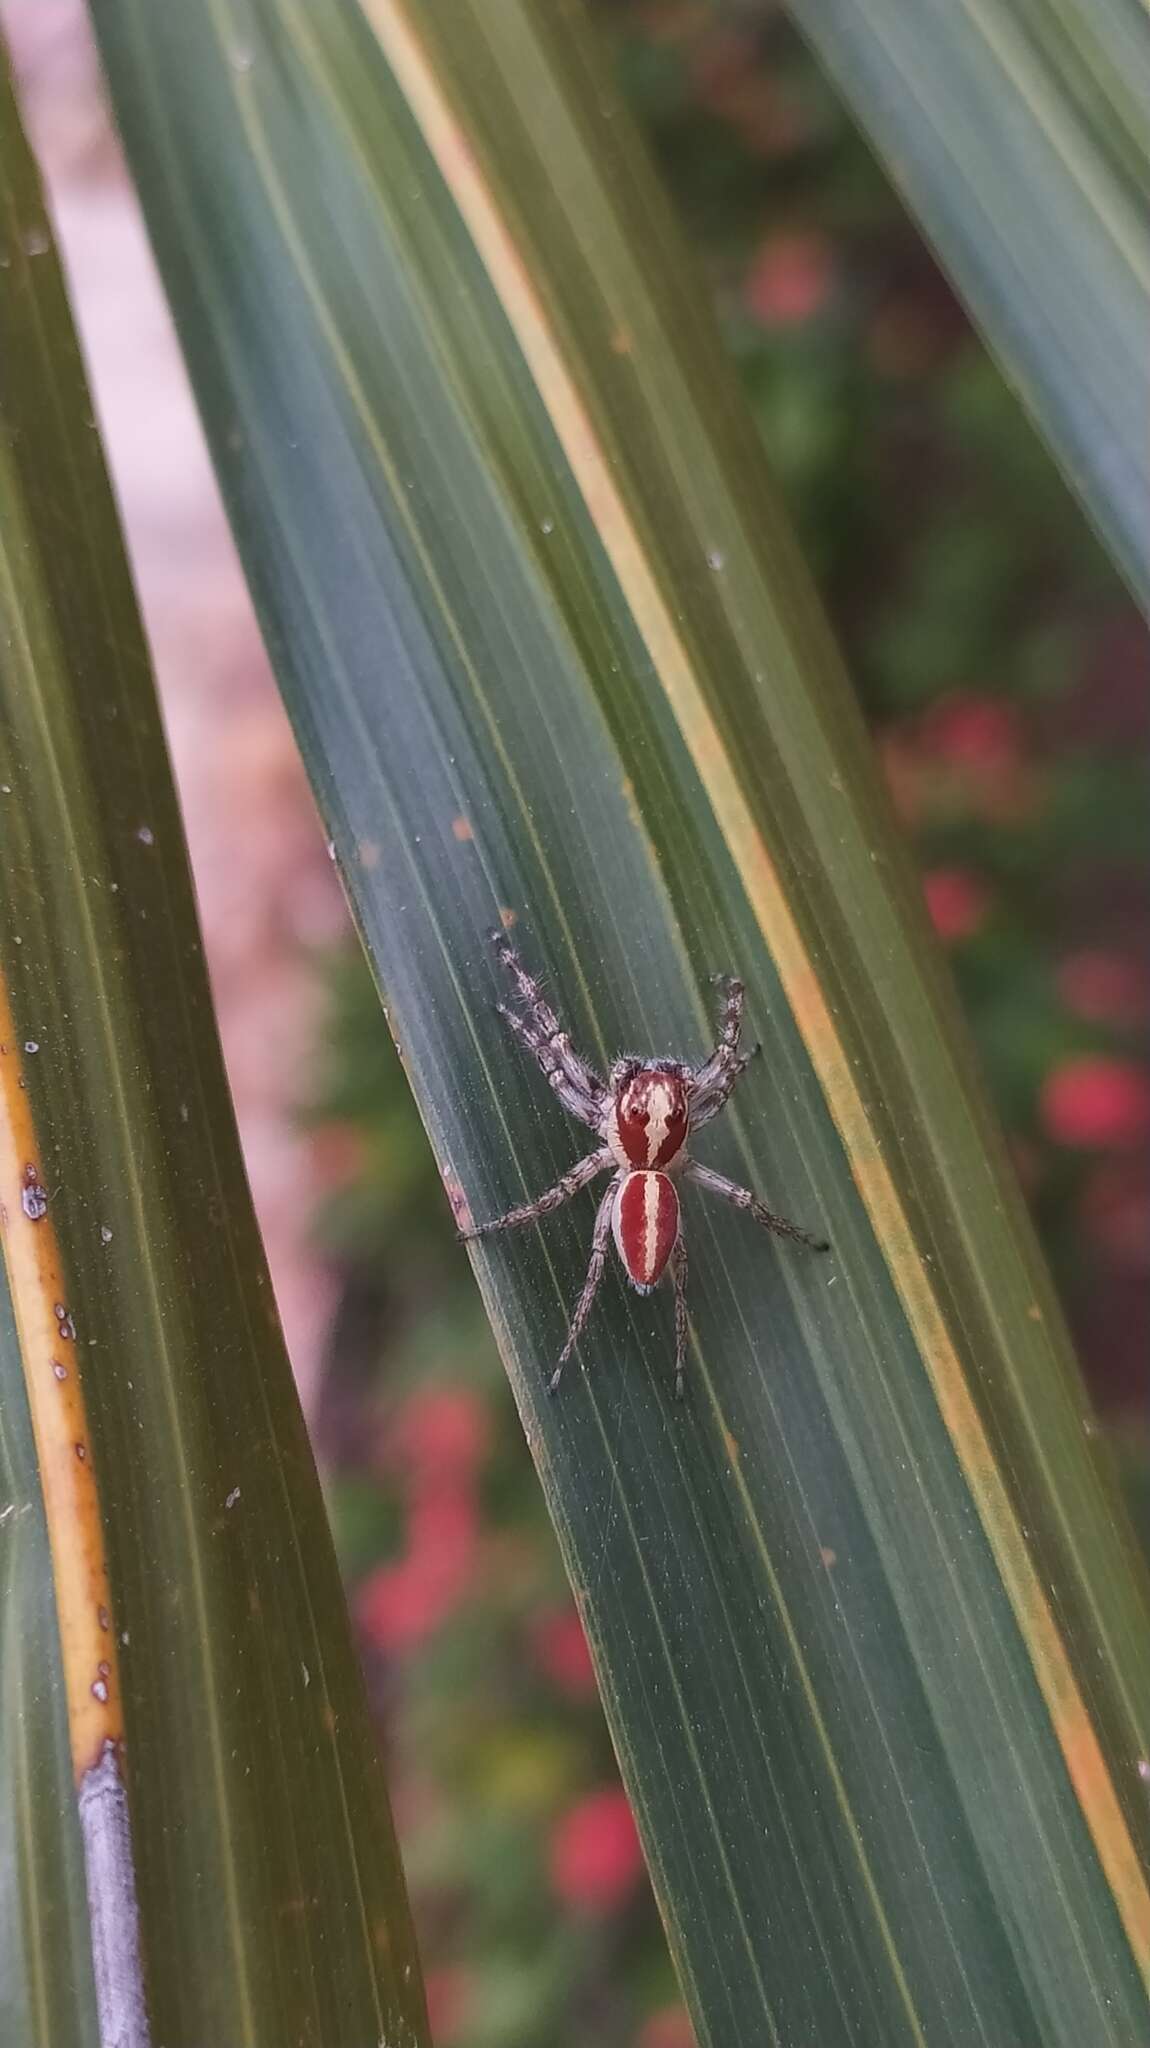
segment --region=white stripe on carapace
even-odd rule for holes
[[[655,1079],[649,1085],[646,1098],[648,1111],[647,1138],[647,1164],[652,1165],[659,1159],[662,1148],[667,1139],[672,1118],[678,1106],[677,1094],[668,1083],[661,1079]],[[648,1189],[648,1201],[652,1195]]]

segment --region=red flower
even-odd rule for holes
[[[471,1497],[441,1486],[416,1498],[410,1520],[411,1547],[398,1562],[380,1567],[362,1583],[355,1601],[359,1622],[370,1641],[391,1651],[409,1650],[424,1640],[454,1611],[471,1584],[478,1547],[476,1509]]]
[[[1150,1134],[1150,1076],[1132,1060],[1100,1055],[1088,1055],[1067,1060],[1050,1073],[1041,1091],[1040,1114],[1047,1133],[1057,1142],[1068,1146],[1122,1149],[1138,1147]]]
[[[970,871],[958,868],[938,868],[924,876],[923,886],[929,912],[937,932],[944,941],[953,943],[971,937],[984,922],[989,907],[990,895],[986,885]]]
[[[696,2038],[686,2011],[680,2006],[668,2006],[650,2016],[643,2026],[638,2039],[637,2048],[696,2048]]]
[[[388,1434],[386,1449],[388,1461],[408,1470],[416,1486],[425,1478],[439,1482],[450,1476],[457,1480],[469,1479],[486,1456],[490,1439],[490,1419],[482,1400],[464,1387],[417,1392],[404,1403]]]
[[[820,234],[782,233],[767,239],[752,266],[746,289],[749,306],[763,325],[772,329],[802,325],[822,309],[830,295],[835,275],[830,245]]]
[[[945,815],[975,815],[1003,825],[1015,824],[1032,812],[1042,793],[1040,777],[1027,750],[1024,726],[1015,707],[988,695],[965,692],[947,697],[924,717],[918,731],[924,759],[935,767],[929,808]]]
[[[470,1976],[458,1966],[446,1966],[427,1972],[425,1983],[430,2031],[436,2044],[445,2044],[458,2037],[462,2032],[471,1990]]]
[[[992,696],[964,693],[945,698],[929,715],[925,723],[925,736],[931,749],[953,764],[989,770],[1015,766],[1022,752],[1020,723],[1015,709]]]
[[[566,1607],[541,1616],[532,1629],[532,1645],[538,1662],[548,1677],[564,1692],[576,1698],[593,1697],[597,1688],[590,1651],[579,1615],[575,1607]]]
[[[622,1904],[635,1887],[644,1865],[634,1820],[624,1792],[617,1786],[608,1786],[588,1795],[563,1815],[552,1834],[549,1856],[551,1882],[556,1893],[566,1904],[593,1912],[607,1912]]]

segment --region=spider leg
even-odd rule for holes
[[[554,1041],[543,1038],[527,1020],[503,1004],[498,1004],[497,1009],[512,1031],[536,1061],[567,1112],[599,1132],[603,1120],[604,1097],[593,1093],[573,1076],[570,1064],[564,1061]]]
[[[693,1074],[694,1086],[699,1096],[706,1098],[725,1081],[738,1056],[745,996],[744,984],[737,977],[715,977],[726,982],[726,991],[715,1050]]]
[[[735,1059],[720,1078],[707,1092],[701,1094],[696,1081],[692,1095],[690,1116],[691,1128],[696,1129],[712,1120],[724,1107],[734,1087],[753,1060],[761,1052],[761,1046],[757,1043]]]
[[[552,1394],[557,1390],[564,1365],[578,1341],[600,1286],[608,1250],[614,1205],[621,1174],[617,1174],[603,1196],[596,1216],[590,1259],[584,1284],[573,1313],[566,1341],[548,1384],[548,1392]]]
[[[672,1250],[671,1261],[674,1286],[676,1375],[675,1380],[675,1399],[683,1399],[688,1329],[687,1286],[688,1261],[685,1243],[681,1235]]]
[[[533,1037],[547,1045],[574,1088],[603,1104],[607,1093],[606,1085],[590,1065],[573,1048],[569,1035],[561,1026],[558,1018],[544,998],[540,983],[525,971],[517,951],[501,928],[492,935],[498,957],[513,979],[517,992],[531,1013]]]
[[[500,1217],[461,1231],[458,1236],[467,1241],[535,1221],[561,1206],[601,1173],[614,1163],[610,1150],[605,1147],[587,1156],[570,1169],[556,1184],[534,1200],[513,1208]]]
[[[817,1251],[830,1250],[829,1242],[816,1237],[790,1221],[771,1212],[751,1190],[736,1183],[699,1162],[687,1160],[683,1168],[684,1176],[708,1192],[716,1195],[749,1214],[758,1224],[774,1233],[804,1244]]]

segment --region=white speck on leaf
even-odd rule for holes
[[[228,1509],[232,1508],[241,1496],[241,1490],[237,1485],[226,1497],[224,1506]]]
[[[155,844],[155,836],[152,828],[146,825],[142,825],[137,829],[136,837],[139,842],[147,847]]]

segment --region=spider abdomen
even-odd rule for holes
[[[666,1266],[679,1232],[680,1206],[675,1187],[668,1176],[656,1171],[638,1170],[627,1173],[618,1186],[612,1221],[615,1243],[628,1276],[635,1287],[645,1292],[656,1285]]]

